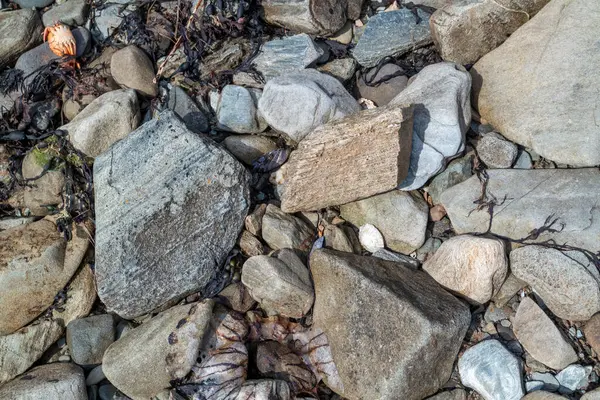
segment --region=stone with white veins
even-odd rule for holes
[[[528,352],[538,361],[556,370],[564,368],[570,364],[578,361],[577,355],[571,346],[565,339],[551,320],[531,298],[526,297],[522,299],[516,314],[513,320],[513,331],[519,341]]]
[[[218,124],[217,128],[236,133],[259,133],[265,130],[268,126],[260,114],[257,109],[257,104],[262,94],[260,90],[250,89],[235,85],[227,85],[223,89],[219,97],[216,111]]]
[[[248,174],[243,166],[232,156],[208,138],[194,134],[170,111],[164,111],[157,119],[148,122],[95,160],[94,179],[96,194],[96,275],[99,295],[108,309],[126,318],[132,318],[148,312],[168,302],[182,298],[191,293],[204,290],[217,278],[228,254],[235,244],[249,207]]]
[[[520,361],[497,340],[491,339],[479,343],[468,349],[460,358],[458,362],[458,367],[461,380],[464,385],[475,390],[486,400],[520,400],[524,395],[522,379],[522,370]]]
[[[588,383],[588,378],[592,370],[592,366],[584,366],[577,364],[573,364],[560,371],[556,376],[556,378],[560,384],[559,392],[567,394],[572,394],[575,390],[587,387]]]
[[[72,363],[64,363],[60,362],[38,366],[0,387],[0,399],[37,400],[41,399],[48,400],[88,400],[86,389],[84,371],[78,366]]]
[[[583,248],[594,252],[598,250],[598,238],[600,234],[600,209],[597,205],[597,193],[600,193],[600,170],[591,169],[538,169],[526,170],[508,169],[488,170],[486,201],[495,199],[494,214],[489,232],[515,239],[526,238],[533,231],[556,219],[553,230],[543,232],[530,240],[537,242],[552,239],[558,243]],[[474,202],[481,198],[482,182],[475,176],[444,191],[441,197],[441,201],[449,216],[456,233],[487,232],[490,221],[490,216],[486,207],[479,210]]]
[[[413,190],[422,187],[429,179],[443,170],[448,160],[464,150],[465,134],[469,127],[471,116],[470,100],[471,80],[470,76],[463,67],[452,63],[436,63],[423,68],[409,83],[408,87],[392,100],[389,104],[397,104],[410,103],[415,104],[414,111],[413,136],[410,166],[407,178],[398,187],[403,190]]]
[[[590,319],[596,312],[600,311],[600,279],[594,265],[581,253],[576,251],[562,252],[558,250],[538,245],[530,245],[513,250],[510,254],[511,271],[518,278],[530,285],[533,289],[542,299],[548,308],[557,316],[568,320],[583,321]]]

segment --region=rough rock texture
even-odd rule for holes
[[[30,9],[23,9],[12,11],[0,13],[0,69],[14,62],[23,53],[41,43],[43,27],[38,12]]]
[[[374,67],[384,58],[388,56],[395,57],[421,46],[431,43],[432,39],[429,24],[430,14],[418,8],[415,14],[407,8],[377,14],[370,18],[362,35],[352,53],[353,57],[364,67]]]
[[[434,42],[444,60],[466,65],[475,63],[481,57],[498,47],[514,32],[538,12],[549,0],[514,0],[508,3],[480,0],[469,0],[451,3],[433,13],[430,20],[431,33]]]
[[[241,161],[248,165],[252,165],[252,162],[259,158],[261,156],[277,148],[276,143],[271,139],[267,137],[255,135],[231,135],[226,138],[223,143],[229,151]]]
[[[600,400],[600,389],[596,389],[586,393],[582,396],[580,400]],[[540,400],[544,400],[542,399],[537,399]]]
[[[484,200],[496,199],[491,227],[491,232],[514,239],[521,239],[526,237],[534,230],[544,226],[549,217],[548,223],[555,219],[559,219],[552,227],[559,232],[543,232],[532,241],[544,241],[552,239],[561,244],[566,243],[572,246],[584,248],[595,252],[598,248],[598,238],[600,234],[600,211],[597,206],[597,195],[600,191],[600,172],[596,169],[546,169],[524,170],[498,169],[500,170],[488,170],[487,196]],[[464,182],[450,188],[442,194],[441,201],[446,210],[457,233],[477,232],[482,233],[487,231],[490,217],[487,208],[477,211],[474,202],[481,197],[481,183],[475,175]]]
[[[581,166],[592,166],[600,164],[600,131],[596,122],[598,118],[598,95],[596,89],[600,84],[600,76],[594,73],[600,61],[600,54],[597,50],[597,39],[600,35],[600,26],[597,22],[597,15],[600,10],[600,2],[593,0],[557,0],[549,2],[534,18],[519,29],[502,45],[478,61],[471,71],[473,78],[473,103],[481,116],[504,136],[510,140],[532,149],[542,156],[556,162]],[[573,61],[577,59],[577,67],[572,69]],[[566,75],[565,68],[573,71]]]
[[[314,210],[334,205],[340,205],[394,189],[405,179],[408,169],[413,127],[412,106],[398,105],[381,107],[360,112],[329,123],[316,129],[301,141],[296,151],[292,152],[286,166],[288,171],[293,171],[293,175],[286,177],[282,199],[282,209],[287,212],[294,212],[302,210]],[[344,179],[331,179],[332,176],[344,176]]]
[[[558,250],[535,245],[521,247],[512,251],[510,257],[511,271],[518,278],[530,285],[554,314],[559,317],[569,320],[584,321],[600,310],[600,281],[597,270],[583,254],[573,251],[564,253]]]
[[[341,396],[353,399],[396,399],[419,400],[438,391],[450,376],[455,358],[470,320],[470,314],[466,306],[444,290],[425,273],[408,268],[398,263],[320,248],[312,253],[310,262],[315,288],[314,325],[323,330],[327,336],[338,372],[343,384]]]
[[[264,241],[273,249],[291,248],[306,251],[310,250],[314,233],[310,227],[303,221],[299,218],[281,211],[277,206],[269,204],[262,219],[262,236]]]
[[[43,14],[42,19],[44,26],[50,26],[58,22],[71,26],[83,25],[87,19],[89,11],[89,4],[84,0],[68,0],[65,2],[55,6]]]
[[[242,270],[242,282],[248,289],[252,297],[266,309],[288,317],[299,318],[303,317],[311,309],[314,299],[314,293],[308,269],[294,252],[289,249],[282,249],[273,257],[261,255],[249,258],[244,264]]]
[[[195,303],[173,307],[161,313],[142,325],[126,333],[109,347],[104,355],[102,366],[104,373],[110,382],[125,394],[135,400],[149,398],[157,394],[162,390],[169,387],[171,380],[184,378],[196,362],[202,338],[212,315],[213,303],[210,299],[200,303]]]
[[[383,235],[387,247],[400,253],[409,254],[422,246],[424,242],[428,219],[428,207],[425,201],[419,193],[406,192],[397,190],[392,191],[340,206],[340,211],[342,218],[358,227],[368,223],[374,225]]]
[[[119,85],[136,90],[140,94],[147,97],[153,97],[157,95],[158,91],[157,84],[153,82],[154,76],[154,68],[152,62],[145,52],[136,46],[130,45],[115,52],[112,56],[110,66],[112,76]]]
[[[518,147],[513,143],[504,139],[502,136],[494,132],[492,132],[483,136],[478,142],[476,147],[479,158],[486,164],[488,168],[510,168],[516,160],[518,153]]]
[[[54,363],[37,367],[29,371],[25,374],[0,387],[0,398],[4,399],[33,400],[88,400],[85,382],[84,371],[77,365],[70,363]]]
[[[137,97],[134,90],[116,90],[101,95],[80,112],[71,122],[59,128],[69,133],[69,139],[74,147],[91,157],[96,157],[109,149],[111,145],[127,136],[131,132],[136,129],[140,121],[140,112]]]
[[[340,81],[341,83],[345,83],[353,77],[355,72],[358,65],[356,61],[352,58],[344,58],[340,59],[334,59],[329,62],[318,67],[317,70],[321,72],[329,75],[334,77]]]
[[[464,149],[464,135],[468,129],[471,118],[469,95],[471,87],[471,80],[469,75],[463,67],[450,63],[438,63],[423,68],[410,83],[408,87],[392,100],[390,104],[415,104],[411,160],[407,178],[402,182],[399,188],[405,190],[417,189],[423,186],[427,180],[443,170],[447,159],[455,156]]]
[[[32,325],[21,329],[11,334],[4,336],[0,336],[0,384],[8,381],[20,374],[24,372],[36,362],[49,347],[60,338],[64,331],[64,327],[60,322],[47,320],[36,325]]]
[[[218,105],[216,109],[218,124],[218,128],[231,132],[242,133],[259,133],[263,131],[268,127],[267,124],[257,110],[257,104],[262,92],[258,90],[245,88],[241,86],[233,85],[227,85],[223,89],[219,97]]]
[[[57,293],[65,287],[79,266],[88,247],[88,236],[80,227],[73,228],[73,239],[67,243],[58,231],[56,226],[49,218],[0,232],[0,302],[0,335],[9,334],[29,323],[52,304]]]
[[[228,253],[234,246],[249,207],[248,174],[243,166],[210,139],[191,133],[171,111],[165,111],[155,120],[146,123],[97,159],[94,165],[94,180],[96,193],[96,273],[99,296],[109,309],[128,319],[146,313],[167,302],[206,288],[217,275]]]
[[[513,330],[518,340],[532,357],[551,368],[557,370],[561,370],[570,364],[578,361],[577,355],[571,346],[565,339],[552,321],[532,299],[527,297],[522,299],[513,322]]]
[[[91,310],[96,298],[96,290],[94,274],[88,265],[84,265],[75,275],[68,287],[66,293],[66,302],[63,306],[52,310],[53,319],[60,320],[65,327],[73,320],[87,316]]]
[[[112,315],[108,314],[101,314],[75,320],[69,323],[67,327],[66,341],[70,351],[70,355],[74,362],[81,365],[100,364],[105,351],[115,340],[115,323]]]
[[[258,103],[258,109],[268,124],[273,128],[284,133],[294,141],[299,142],[317,127],[326,123],[360,111],[360,107],[356,100],[352,97],[338,80],[328,75],[312,69],[283,75],[270,80],[266,85]]]
[[[596,354],[600,355],[600,314],[596,314],[587,321],[583,330],[586,339],[588,343],[596,353]]]
[[[506,256],[504,243],[500,240],[490,239],[468,235],[459,235],[451,238],[443,243],[433,256],[423,264],[423,270],[433,277],[437,282],[446,288],[459,294],[477,303],[483,304],[489,301],[494,294],[499,290],[506,277],[508,269],[508,261]]]
[[[486,400],[520,400],[524,395],[521,373],[521,361],[505,348],[499,341],[493,339],[483,341],[469,348],[460,358],[458,362],[458,367],[461,381],[466,386],[475,390]]]

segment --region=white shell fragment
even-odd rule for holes
[[[370,224],[365,224],[359,228],[359,240],[362,246],[368,251],[372,253],[384,248],[385,246],[383,237],[379,230],[374,226]]]

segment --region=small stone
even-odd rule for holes
[[[269,204],[262,219],[262,236],[264,241],[274,250],[286,248],[297,249],[303,251],[308,251],[312,245],[313,232],[307,224],[299,218],[285,213],[275,205]]]
[[[231,284],[221,291],[218,296],[220,299],[224,299],[227,306],[235,311],[242,313],[245,313],[251,309],[257,302],[250,296],[249,292],[246,288],[241,282]]]
[[[157,84],[153,82],[155,76],[153,65],[145,52],[136,46],[130,45],[115,52],[112,56],[110,66],[112,76],[117,83],[125,88],[135,89],[140,95],[148,97],[155,97],[158,92]]]
[[[552,393],[539,390],[537,390],[527,394],[524,398],[523,396],[522,400],[557,400],[566,399],[565,397]],[[526,382],[526,386],[527,384],[529,382]]]
[[[329,36],[328,40],[332,40],[346,45],[350,44],[352,42],[353,34],[353,25],[351,21],[347,21],[342,28],[341,28],[330,37]]]
[[[209,128],[209,121],[205,115],[183,89],[177,86],[169,85],[168,100],[168,108],[181,118],[189,130],[195,133],[208,132]]]
[[[417,254],[417,258],[420,262],[424,262],[428,259],[432,257],[435,253],[441,246],[443,242],[439,238],[429,237],[425,242],[416,252]]]
[[[85,94],[79,99],[66,99],[63,103],[62,111],[66,119],[70,121],[74,119],[85,107],[93,102],[97,97],[97,96],[89,94]]]
[[[594,314],[585,325],[583,331],[587,342],[592,348],[597,355],[600,355],[600,314]]]
[[[447,214],[445,210],[441,204],[439,204],[432,207],[429,210],[429,219],[433,222],[438,222],[442,220],[446,215]]]
[[[98,393],[100,400],[117,400],[116,396],[118,392],[117,388],[111,384],[106,384],[99,387]]]
[[[372,253],[377,252],[385,247],[384,239],[382,235],[378,229],[374,226],[370,224],[366,224],[359,227],[359,239],[362,246],[368,251]]]
[[[88,400],[85,383],[84,372],[79,366],[71,363],[53,363],[36,367],[17,378],[7,383],[0,387],[0,398],[5,399],[18,399],[27,400],[31,399],[66,400]]]
[[[220,95],[217,106],[216,111],[219,129],[239,133],[259,133],[263,131],[267,128],[267,124],[257,109],[258,102],[262,95],[261,91],[254,89],[247,89],[243,87],[234,85],[227,85],[223,89]]]
[[[541,381],[543,384],[543,389],[552,392],[557,391],[560,385],[558,381],[553,374],[549,373],[533,372],[531,375],[531,379],[537,381]]]
[[[112,36],[119,27],[125,17],[129,15],[135,10],[135,6],[125,6],[121,4],[112,4],[100,9],[93,8],[95,26],[92,33],[97,40],[101,42]]]
[[[539,391],[543,389],[544,385],[544,383],[540,381],[536,381],[535,380],[531,381],[526,381],[525,384],[525,390],[527,393],[535,391]]]
[[[267,204],[260,204],[256,206],[253,212],[248,215],[245,219],[245,227],[249,232],[258,237],[262,237],[262,220],[267,208]]]
[[[66,291],[66,303],[60,308],[56,308],[52,310],[52,317],[56,320],[61,320],[64,326],[67,326],[71,321],[85,317],[89,314],[96,299],[96,291],[95,278],[93,273],[88,265],[83,265],[71,281]]]
[[[265,254],[265,250],[264,246],[259,239],[248,231],[244,230],[241,235],[238,243],[241,251],[243,255],[247,257],[251,257]]]
[[[502,307],[520,290],[528,284],[513,276],[515,275],[510,272],[507,277],[497,293],[491,298],[498,307]]]
[[[522,299],[514,319],[514,332],[520,342],[531,355],[537,360],[551,368],[557,370],[563,369],[568,365],[578,361],[578,357],[569,343],[567,342],[551,320],[533,300],[527,297]]]
[[[0,35],[3,39],[0,45],[0,68],[7,66],[17,60],[21,54],[38,45],[42,40],[42,36],[43,26],[38,12],[34,10],[24,8],[19,10],[9,11],[4,10],[0,15]]]
[[[70,353],[75,363],[82,365],[98,364],[102,363],[102,358],[106,349],[115,341],[115,329],[113,317],[109,314],[103,314],[75,320],[70,322],[67,327],[67,343],[69,347]]]
[[[287,346],[274,341],[267,341],[258,343],[256,354],[256,367],[262,376],[275,376],[286,381],[296,391],[300,391],[315,387],[317,383],[317,379],[310,369],[304,362],[301,356],[297,354]]]
[[[520,150],[517,159],[513,165],[512,169],[531,169],[533,168],[532,159],[530,155],[527,151],[523,150]]]
[[[335,59],[327,63],[317,67],[317,70],[325,74],[332,76],[337,79],[342,83],[346,83],[348,81],[353,77],[358,65],[356,61],[352,58],[343,58],[341,59]]]
[[[520,400],[524,395],[520,361],[497,340],[492,339],[481,342],[470,348],[459,358],[458,365],[461,380],[464,385],[475,390],[486,400]]]
[[[407,87],[408,79],[403,73],[403,69],[395,64],[389,63],[379,68],[375,68],[357,78],[356,89],[358,93],[358,97],[368,99],[372,101],[378,106],[382,106],[386,105],[403,90]]]
[[[412,257],[402,254],[393,252],[389,250],[385,249],[380,249],[375,252],[371,255],[374,257],[389,261],[392,261],[404,264],[404,265],[417,270],[420,266],[420,262],[416,259]]]
[[[88,386],[95,385],[99,383],[106,378],[102,369],[102,365],[98,365],[90,371],[86,379],[86,385]]]
[[[428,193],[431,197],[433,204],[439,204],[441,201],[441,195],[443,191],[466,180],[473,175],[472,170],[472,164],[474,156],[471,152],[465,156],[451,162],[443,172],[434,177],[428,188]]]
[[[445,241],[432,257],[423,264],[423,270],[432,276],[441,285],[477,303],[482,304],[487,303],[499,289],[504,281],[508,270],[508,263],[503,242],[499,240],[485,238],[468,235],[460,235]]]
[[[88,18],[89,8],[89,4],[84,0],[69,0],[61,4],[53,7],[42,15],[42,19],[44,26],[48,27],[58,22],[71,26],[79,26],[84,24]]]
[[[326,226],[323,235],[325,239],[325,247],[331,248],[335,250],[348,252],[353,253],[357,253],[353,243],[351,239],[347,236],[346,232],[342,228],[332,224]]]
[[[580,400],[600,400],[600,389],[595,389],[597,390],[590,391],[586,393],[582,396]]]
[[[431,397],[428,397],[427,400],[467,400],[467,396],[466,392],[462,389],[454,389],[454,390],[442,392]]]
[[[22,9],[41,8],[43,8],[49,6],[55,0],[15,0],[15,3],[19,5]]]
[[[492,168],[510,168],[516,159],[518,152],[517,146],[513,143],[504,139],[502,136],[494,132],[484,135],[479,141],[476,146],[479,158],[489,167]]]
[[[588,383],[588,377],[592,371],[592,366],[582,366],[578,364],[573,364],[560,371],[556,376],[556,378],[560,384],[559,392],[563,394],[570,394],[579,389],[587,387]]]
[[[503,320],[507,320],[511,315],[512,308],[507,307],[501,308],[496,306],[494,303],[490,303],[487,308],[484,317],[485,321],[490,322],[499,322]]]

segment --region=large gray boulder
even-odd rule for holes
[[[414,104],[414,116],[412,149],[408,176],[398,187],[403,190],[412,190],[420,188],[432,177],[443,170],[446,165],[447,160],[452,158],[464,150],[465,133],[468,129],[471,119],[470,100],[471,78],[464,68],[452,63],[437,63],[426,67],[409,82],[409,86],[393,99],[389,104]]]
[[[420,400],[438,391],[450,377],[455,359],[470,321],[470,314],[467,306],[447,292],[423,271],[417,271],[398,263],[331,250],[321,249],[313,252],[310,261],[316,295],[313,316],[314,325],[324,331],[329,341],[334,361],[343,385],[341,396],[353,399],[391,399]]]
[[[207,138],[191,133],[171,111],[165,111],[155,120],[148,122],[95,160],[94,171],[96,210],[96,273],[99,296],[109,309],[126,318],[132,318],[150,311],[169,301],[179,299],[193,292],[204,290],[217,278],[228,253],[234,246],[249,207],[248,172],[234,157]]]
[[[41,43],[43,27],[39,14],[36,10],[26,9],[18,10],[0,13],[0,69],[14,62],[23,53]]]
[[[537,242],[553,239],[558,243],[584,248],[594,252],[598,250],[598,238],[600,234],[600,218],[593,217],[598,215],[597,201],[600,190],[600,172],[596,169],[547,169],[523,170],[500,169],[487,171],[488,177],[484,203],[492,200],[496,203],[490,229],[492,233],[515,239],[527,238],[531,233],[556,219],[552,228],[531,237],[531,241]],[[476,202],[482,198],[482,184],[476,175],[469,179],[442,192],[441,201],[448,213],[456,233],[486,232],[490,224],[490,217],[487,207],[478,209]]]
[[[597,41],[600,34],[600,25],[597,16],[600,11],[600,2],[593,0],[552,0],[533,18],[519,29],[499,47],[479,60],[471,71],[473,78],[473,104],[483,118],[508,139],[531,149],[547,159],[561,163],[582,166],[592,166],[600,164],[600,129],[598,125],[598,94],[596,88],[600,87],[600,75],[596,73],[600,60]]]
[[[33,400],[88,400],[86,389],[84,371],[77,365],[70,363],[53,363],[36,367],[25,374],[0,387],[0,398],[4,399]]]

